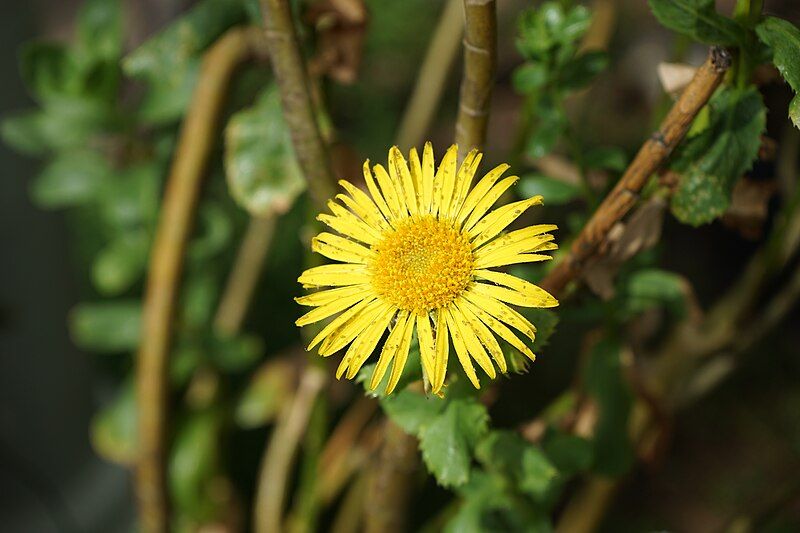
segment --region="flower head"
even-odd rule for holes
[[[557,307],[557,300],[535,284],[491,268],[550,259],[543,252],[557,248],[550,233],[557,226],[540,224],[508,232],[503,231],[529,207],[543,203],[541,195],[490,210],[503,193],[517,181],[517,176],[501,178],[509,166],[504,164],[493,169],[471,187],[482,154],[473,149],[458,167],[456,145],[449,148],[435,173],[432,145],[426,142],[421,159],[413,148],[408,163],[396,146],[389,151],[388,167],[363,165],[368,194],[345,180],[339,183],[346,190],[328,203],[331,213],[317,217],[339,234],[322,232],[312,240],[312,250],[338,262],[305,270],[298,280],[307,288],[326,288],[296,299],[300,304],[315,307],[295,322],[299,327],[335,316],[311,341],[309,351],[318,345],[320,355],[328,356],[348,347],[336,373],[353,379],[388,330],[369,387],[376,388],[392,365],[386,391],[391,393],[403,372],[415,331],[419,346],[422,366],[435,394],[444,385],[451,342],[456,356],[474,387],[480,387],[473,361],[491,378],[496,377],[495,364],[504,374],[508,369],[497,336],[533,360],[535,355],[508,325],[534,341],[535,327],[508,304],[527,307]]]

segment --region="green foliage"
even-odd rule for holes
[[[141,306],[139,302],[134,300],[119,300],[80,304],[73,309],[70,315],[70,329],[73,340],[77,345],[86,350],[100,352],[120,352],[134,350],[138,345],[140,336],[141,318]]]
[[[578,185],[573,184],[560,180],[537,174],[530,174],[522,177],[519,186],[520,193],[526,197],[531,197],[537,195],[542,195],[546,199],[547,205],[562,205],[581,197],[582,191]]]
[[[773,62],[783,77],[796,93],[800,92],[800,29],[789,22],[775,17],[767,17],[755,28],[759,38],[773,50]],[[789,106],[789,116],[796,127],[800,128],[800,95],[796,94]]]
[[[274,86],[269,86],[252,108],[240,111],[231,118],[226,128],[226,150],[225,155],[226,175],[231,195],[244,209],[255,215],[262,215],[272,212],[281,213],[287,211],[297,196],[305,189],[305,182],[295,157],[288,131],[283,119],[278,91]]]
[[[735,21],[721,15],[715,10],[715,0],[648,0],[653,13],[662,25],[702,43],[731,46],[740,42],[743,37],[743,30]]]
[[[245,19],[245,12],[242,0],[203,0],[170,26],[125,57],[123,67],[126,75],[148,81],[149,91],[139,111],[143,120],[157,124],[168,123],[180,118],[189,103],[199,70],[202,51],[227,29]]]
[[[621,347],[615,340],[605,339],[598,343],[592,351],[585,372],[585,386],[588,393],[597,404],[599,414],[594,439],[594,469],[597,473],[608,476],[620,476],[630,468],[634,457],[631,443],[628,437],[628,420],[632,405],[633,395],[622,374]]]
[[[684,316],[686,304],[685,299],[684,280],[679,274],[654,268],[637,270],[627,278],[623,290],[625,311],[633,315],[657,306],[664,306],[677,316]]]
[[[135,383],[130,379],[124,382],[116,392],[116,397],[98,413],[94,416],[91,423],[90,434],[92,445],[99,455],[107,460],[124,465],[130,464],[135,460],[137,443]]]
[[[724,213],[729,206],[731,193],[736,182],[752,165],[758,153],[761,135],[765,128],[766,112],[760,95],[754,87],[743,89],[726,87],[715,95],[710,102],[710,115],[708,127],[684,144],[671,166],[682,177],[671,203],[672,213],[682,222],[696,226],[710,222]]]
[[[44,208],[57,208],[72,207],[83,204],[93,199],[103,185],[111,176],[112,170],[104,157],[99,153],[85,149],[77,149],[62,152],[47,165],[32,186],[31,193],[32,198],[37,205]]]

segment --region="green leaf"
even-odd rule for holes
[[[626,281],[624,289],[625,304],[630,313],[640,313],[655,306],[664,305],[680,317],[685,311],[685,294],[683,289],[684,283],[683,278],[675,273],[653,268],[639,270],[630,275]]]
[[[622,149],[614,147],[599,147],[588,150],[584,157],[584,164],[589,168],[617,171],[622,172],[627,167],[628,159],[625,153]]]
[[[414,339],[409,351],[409,355],[400,377],[396,386],[395,391],[402,391],[411,383],[422,379],[422,373],[419,349],[416,339]],[[369,384],[376,366],[376,362],[362,367],[356,378],[356,383],[362,383],[367,395],[379,398],[386,398],[386,387],[388,384],[390,372],[386,372],[382,380],[374,390],[369,389]]]
[[[47,138],[41,126],[41,111],[27,111],[8,116],[3,118],[0,128],[0,132],[3,142],[7,144],[20,152],[30,155],[40,155],[46,152],[48,148],[52,145],[52,140]]]
[[[538,100],[535,112],[536,125],[533,131],[527,140],[526,147],[526,154],[533,159],[537,159],[552,151],[556,143],[566,130],[567,126],[567,118],[562,111],[559,102],[555,100],[552,95]]]
[[[246,370],[255,364],[263,355],[264,351],[264,347],[262,339],[255,335],[240,335],[233,337],[220,337],[213,335],[211,345],[209,352],[210,358],[217,367],[225,372],[232,373],[240,372]]]
[[[564,89],[573,90],[581,89],[589,85],[594,79],[598,75],[607,68],[609,60],[607,52],[597,51],[591,51],[579,55],[565,65],[561,70],[559,77],[560,81],[559,86]]]
[[[49,164],[35,180],[31,189],[31,196],[37,205],[44,208],[60,208],[81,205],[95,198],[99,193],[104,183],[112,177],[112,171],[105,159],[96,152],[88,150],[79,150],[61,154]]]
[[[587,392],[597,404],[599,413],[594,439],[594,455],[595,461],[594,470],[601,475],[620,476],[629,469],[633,461],[633,449],[628,436],[628,421],[634,396],[622,375],[621,348],[614,340],[604,339],[596,345],[592,351],[587,365],[585,379]]]
[[[538,174],[529,174],[522,177],[519,186],[520,193],[525,197],[531,197],[537,195],[543,195],[546,205],[562,205],[567,203],[580,197],[582,192],[580,186]]]
[[[42,42],[31,42],[22,46],[20,53],[20,74],[27,87],[41,102],[53,96],[64,95],[80,95],[80,82],[77,68],[66,46],[61,44]]]
[[[134,380],[130,377],[120,386],[114,399],[94,416],[91,421],[90,438],[93,447],[97,454],[106,460],[126,466],[132,465],[136,459],[137,441],[137,418],[136,401]]]
[[[118,173],[113,180],[108,180],[102,190],[99,204],[104,223],[111,229],[120,233],[143,229],[154,230],[159,205],[162,168],[157,162],[152,161],[132,166]]]
[[[141,303],[137,300],[119,300],[115,301],[79,304],[70,313],[70,329],[73,340],[80,347],[89,351],[98,352],[121,352],[135,350],[139,344],[141,321]]]
[[[241,0],[203,0],[178,20],[124,58],[123,69],[129,76],[145,80],[150,84],[150,90],[140,110],[143,120],[159,124],[169,122],[177,119],[183,114],[190,100],[199,69],[200,53],[227,29],[244,20],[245,14]]]
[[[563,58],[570,58],[574,52],[576,43],[588,29],[591,22],[591,18],[589,10],[582,6],[576,6],[566,11],[560,3],[551,1],[543,3],[538,9],[531,9],[526,11],[519,17],[517,47],[521,54],[528,59],[542,59],[559,56]],[[567,53],[559,53],[558,48],[567,49]]]
[[[179,424],[171,451],[168,464],[168,481],[173,502],[180,513],[188,515],[196,521],[204,521],[212,518],[215,513],[212,481],[218,471],[221,421],[220,415],[213,412],[192,413],[187,420]]]
[[[542,350],[548,343],[550,337],[554,334],[559,321],[559,315],[554,311],[549,309],[539,308],[525,308],[520,311],[536,328],[536,333],[534,342],[532,348],[535,352]]]
[[[774,17],[766,17],[756,28],[757,34],[761,41],[771,47],[773,54],[773,61],[784,79],[788,82],[795,92],[800,92],[800,30],[789,21]]]
[[[584,438],[574,435],[557,431],[550,431],[545,436],[542,445],[547,456],[563,476],[570,476],[587,471],[592,465],[594,458],[594,451],[592,442]]]
[[[226,177],[232,197],[248,212],[255,215],[286,212],[305,188],[305,183],[302,173],[296,160],[288,130],[284,121],[279,95],[275,87],[271,85],[261,96],[252,108],[239,112],[230,119],[225,134],[226,143],[225,158]]]
[[[743,89],[727,88],[717,93],[710,102],[710,126],[686,143],[681,149],[671,167],[682,176],[671,202],[672,213],[682,222],[696,226],[710,222],[725,212],[730,202],[730,196],[737,180],[750,169],[758,153],[760,138],[766,124],[766,113],[761,96],[754,87]]]
[[[213,315],[220,289],[218,278],[213,270],[204,269],[189,272],[181,295],[181,308],[180,325],[195,333],[199,331],[206,332]]]
[[[117,238],[99,252],[92,266],[92,276],[93,282],[98,291],[106,295],[117,295],[128,289],[141,278],[147,263],[150,240],[149,235],[142,231],[138,231],[125,234]]]
[[[197,234],[189,244],[188,255],[191,262],[201,263],[222,252],[230,242],[233,234],[233,224],[230,216],[220,204],[214,201],[208,200],[200,206]]]
[[[653,13],[660,23],[666,27],[705,44],[731,46],[742,41],[743,29],[734,21],[717,13],[714,0],[648,0]]]
[[[239,426],[246,429],[259,427],[268,423],[276,417],[283,403],[292,393],[293,370],[290,365],[282,361],[269,361],[257,370],[237,401],[234,412],[234,419]]]
[[[527,94],[532,93],[545,86],[549,78],[547,67],[541,63],[527,62],[514,70],[512,76],[512,83],[515,90],[521,94]]]
[[[123,42],[122,10],[120,0],[88,0],[83,6],[78,17],[77,26],[77,38],[76,51],[79,55],[83,55],[95,60],[102,60],[117,63],[122,54]]]
[[[479,439],[488,429],[488,414],[485,407],[473,398],[455,398],[450,400],[442,413],[420,431],[420,447],[425,464],[441,486],[448,487],[462,485],[468,481],[473,448]]]
[[[558,472],[542,451],[533,446],[526,447],[522,456],[522,463],[519,478],[519,483],[520,489],[532,497],[537,500],[543,500],[552,488],[558,477]]]
[[[790,103],[789,108],[789,116],[795,126],[800,129],[800,94],[796,94],[793,98]]]
[[[423,429],[435,421],[446,405],[446,401],[435,397],[428,397],[415,391],[407,390],[400,391],[381,399],[381,406],[386,415],[408,434],[419,435]]]

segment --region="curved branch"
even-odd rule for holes
[[[182,127],[172,166],[166,185],[152,251],[143,305],[142,339],[137,358],[138,455],[136,486],[142,529],[148,532],[160,532],[168,530],[169,514],[165,467],[167,440],[167,415],[168,393],[167,371],[169,351],[171,346],[173,319],[177,305],[185,252],[192,228],[201,185],[207,162],[218,133],[217,123],[231,77],[235,68],[252,54],[251,41],[247,28],[233,28],[222,36],[206,53],[191,104]]]

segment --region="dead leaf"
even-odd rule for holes
[[[614,296],[614,281],[621,265],[636,254],[655,245],[660,237],[663,220],[667,205],[666,201],[660,197],[654,197],[642,204],[629,218],[626,222],[619,222],[613,226],[600,249],[600,255],[587,263],[583,273],[583,278],[592,291],[602,298],[608,300]]]
[[[664,90],[675,98],[690,83],[696,72],[697,68],[690,65],[679,63],[669,63],[663,62],[658,65],[657,70],[659,79]]]
[[[723,223],[728,227],[736,230],[745,238],[751,240],[758,240],[763,234],[764,224],[768,215],[768,203],[770,199],[777,191],[777,183],[773,180],[766,181],[744,177],[736,183],[733,192],[730,206],[722,218]]]
[[[368,18],[368,12],[362,0],[321,0],[310,6],[305,19],[317,30],[318,39],[316,55],[310,60],[310,70],[315,76],[327,75],[341,84],[351,84],[355,82],[361,62],[363,46]]]

